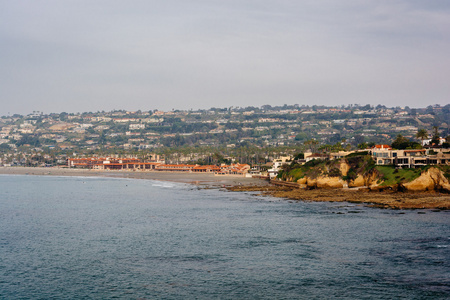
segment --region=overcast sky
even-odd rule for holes
[[[151,110],[192,109],[216,107],[298,104],[302,105],[383,104],[389,106],[425,107],[430,104],[450,104],[450,0],[323,0],[166,0],[162,1],[140,0],[28,0],[0,0],[0,115],[19,113],[26,114],[36,110],[46,112],[78,112],[120,109],[133,110]]]

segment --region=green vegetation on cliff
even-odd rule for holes
[[[356,178],[363,178],[366,185],[370,181],[375,182],[382,187],[386,187],[400,185],[411,182],[420,176],[432,166],[426,166],[416,169],[397,169],[393,166],[377,166],[371,156],[366,153],[362,152],[360,153],[354,153],[344,158],[330,161],[318,160],[312,160],[303,165],[293,163],[289,165],[285,165],[278,175],[279,180],[295,182],[305,177],[309,180],[313,180],[319,177],[337,177],[343,181],[350,183],[355,183]],[[450,180],[450,166],[444,166],[433,166],[439,169],[446,178]],[[366,178],[372,178],[369,180]]]
[[[282,180],[295,182],[300,179],[306,177],[312,178],[316,178],[319,176],[342,176],[339,166],[340,163],[339,160],[331,161],[316,160],[312,160],[303,165],[301,165],[294,163],[289,164],[291,165],[284,165],[278,175],[278,178],[282,179]]]
[[[348,182],[356,179],[360,175],[364,175],[370,173],[375,167],[375,163],[371,156],[366,152],[361,152],[359,153],[355,153],[351,154],[344,158],[345,162],[349,165],[349,168],[346,176],[343,176],[343,179]]]
[[[382,183],[379,185],[384,186],[389,186],[403,183],[410,182],[415,179],[418,178],[425,169],[421,168],[417,169],[397,169],[392,166],[376,166],[376,170],[378,171],[381,176]]]
[[[295,182],[299,179],[306,177],[314,179],[320,176],[335,177],[339,177],[347,181],[354,180],[360,174],[366,174],[372,170],[375,166],[373,159],[365,152],[350,154],[344,158],[336,160],[312,160],[303,165],[292,163],[289,165],[285,165],[278,175],[278,178],[282,180]],[[344,174],[342,174],[341,165],[344,161],[349,167]]]
[[[450,181],[450,165],[441,165],[436,167],[440,170],[441,170],[441,171],[446,179]]]

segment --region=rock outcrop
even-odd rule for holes
[[[376,168],[353,167],[343,159],[337,164],[326,164],[319,166],[311,172],[306,172],[305,176],[296,181],[301,188],[316,189],[314,188],[336,189],[349,187],[354,188],[366,187],[371,190],[407,191],[415,192],[436,191],[450,193],[450,185],[449,181],[444,175],[443,171],[436,167],[432,167],[425,171],[417,178],[410,182],[404,183],[401,177],[395,184],[388,186],[383,184],[383,174]],[[292,177],[285,178],[286,181],[295,181]]]
[[[406,190],[411,191],[441,191],[450,192],[450,185],[448,180],[444,176],[440,170],[434,167],[433,167],[422,173],[421,176],[412,181],[408,183],[404,183],[403,186]]]
[[[369,172],[371,173],[363,174],[358,174],[357,178],[356,179],[349,182],[348,186],[351,187],[365,187],[374,188],[378,186],[379,186],[379,182],[380,180],[378,174],[375,172]]]
[[[350,166],[344,161],[346,160],[341,160],[340,166],[339,168],[342,174],[342,176],[347,176],[348,172],[350,168]]]
[[[343,188],[343,187],[345,183],[340,177],[335,177],[321,176],[315,179],[307,179],[307,186],[311,188]]]

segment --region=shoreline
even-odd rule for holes
[[[260,192],[260,195],[297,201],[330,202],[341,202],[358,203],[373,207],[393,209],[423,209],[450,210],[450,194],[443,194],[436,192],[406,192],[372,191],[365,189],[315,189],[309,190],[283,186],[275,186],[262,179],[237,176],[216,176],[210,173],[186,173],[162,171],[122,171],[100,170],[66,168],[48,167],[0,167],[0,174],[13,175],[58,176],[102,177],[111,178],[119,178],[153,180],[182,183],[195,185],[201,188],[226,188],[230,191],[237,192]]]
[[[444,210],[450,210],[450,194],[444,194],[436,192],[403,192],[381,191],[371,191],[367,189],[360,189],[356,190],[350,189],[328,189],[324,188],[308,190],[306,189],[269,185],[271,186],[240,186],[228,187],[227,189],[231,191],[242,192],[259,192],[264,196],[270,196],[278,198],[283,198],[289,200],[309,202],[309,201],[318,202],[344,202],[364,204],[370,207],[374,207],[388,209],[421,209]]]
[[[49,167],[0,167],[0,174],[11,175],[25,175],[48,176],[70,176],[93,177],[120,178],[154,180],[174,182],[185,183],[200,186],[204,188],[214,188],[234,186],[253,186],[258,185],[264,186],[269,184],[268,182],[257,178],[251,178],[239,176],[216,176],[210,173],[196,173],[161,171],[122,171],[82,169],[69,168]]]

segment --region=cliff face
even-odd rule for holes
[[[358,174],[356,178],[347,182],[347,181],[343,179],[343,176],[347,176],[349,171],[351,167],[343,160],[341,160],[339,167],[342,176],[333,176],[321,175],[317,177],[313,178],[306,176],[296,181],[302,186],[312,188],[333,188],[356,187],[373,187],[378,185],[379,177],[375,172],[370,172],[366,174]]]
[[[435,167],[430,168],[422,173],[418,178],[406,183],[397,183],[393,185],[383,185],[383,175],[374,168],[366,172],[362,171],[357,173],[349,174],[355,169],[344,160],[346,159],[342,159],[337,167],[335,164],[334,168],[338,167],[342,176],[329,176],[331,170],[326,168],[319,173],[319,175],[313,176],[309,176],[307,175],[296,181],[300,186],[312,189],[317,188],[343,188],[347,187],[351,188],[360,187],[367,187],[371,189],[388,189],[412,191],[416,192],[431,191],[435,191],[450,192],[450,184],[446,177],[444,176],[442,171]],[[291,178],[287,178],[287,181],[295,181]]]
[[[314,188],[342,188],[347,184],[342,178],[342,176],[334,176],[324,175],[330,172],[331,168],[329,167],[324,170],[319,171],[320,175],[316,176],[305,176],[297,180],[297,183],[303,187]],[[334,169],[338,169],[341,174],[347,175],[349,167],[345,162],[341,161],[339,166],[333,166]]]
[[[410,191],[441,191],[450,192],[450,185],[447,179],[439,169],[433,167],[422,173],[420,177],[408,183],[403,183],[403,187]]]
[[[368,172],[370,173],[362,174],[358,174],[358,176],[353,180],[348,183],[349,188],[350,187],[365,187],[374,188],[380,185],[380,176],[375,172]]]
[[[314,179],[306,178],[306,185],[311,188],[343,188],[345,183],[340,177],[339,177],[320,176],[318,177]]]

